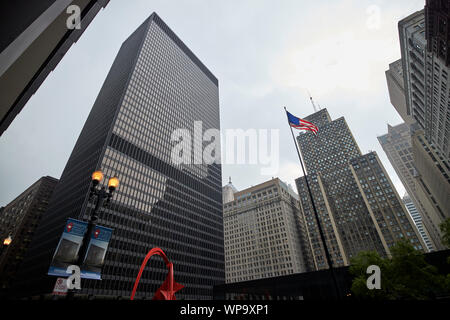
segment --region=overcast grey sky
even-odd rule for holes
[[[401,195],[404,189],[386,157],[376,137],[387,132],[387,123],[396,125],[402,121],[389,101],[384,72],[389,64],[400,57],[397,22],[402,18],[424,7],[424,0],[348,0],[318,1],[296,0],[135,0],[125,1],[113,0],[97,16],[76,44],[72,47],[0,139],[0,206],[5,205],[42,176],[48,175],[59,178],[102,84],[122,43],[154,10],[219,79],[221,115],[221,128],[280,129],[280,168],[278,176],[285,181],[294,185],[294,179],[302,174],[282,106],[286,105],[291,112],[303,118],[313,112],[306,90],[310,90],[317,104],[327,108],[332,118],[345,117],[363,153],[373,150],[377,152]],[[223,184],[230,176],[239,190],[262,182],[272,177],[261,175],[259,165],[223,165]]]

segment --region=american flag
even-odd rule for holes
[[[316,136],[319,128],[312,123],[308,121],[299,118],[286,111],[289,123],[290,126],[297,129],[302,130],[307,130],[313,132]]]

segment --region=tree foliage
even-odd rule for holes
[[[442,233],[442,244],[449,248],[450,248],[450,218],[448,218],[442,222],[439,226]]]
[[[439,274],[436,268],[426,262],[423,254],[415,249],[411,244],[406,241],[401,241],[391,248],[392,258],[382,258],[375,252],[361,252],[355,257],[351,259],[350,273],[354,276],[351,289],[356,298],[369,299],[398,300],[400,299],[409,300],[425,300],[432,299],[444,292],[449,292],[450,286],[450,278]],[[367,279],[370,275],[366,273],[367,267],[371,265],[376,265],[380,267],[381,273],[381,289],[368,290],[366,283]]]

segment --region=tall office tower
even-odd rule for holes
[[[398,205],[401,201],[385,171],[375,154],[371,153],[363,156],[344,118],[331,119],[325,108],[305,118],[320,128],[317,137],[309,133],[300,133],[297,138],[304,160],[315,204],[331,257],[333,266],[339,266],[348,265],[351,258],[361,251],[374,250],[383,256],[388,256],[390,252],[390,247],[398,238],[410,239],[419,250],[423,249],[418,236],[408,223],[413,221],[403,221],[406,214],[405,207]],[[301,177],[296,180],[297,187],[311,245],[315,269],[327,268],[323,246],[306,186],[305,177]],[[362,171],[354,166],[362,166]]]
[[[414,121],[411,115],[411,113],[406,102],[402,63],[401,59],[389,64],[389,69],[385,72],[390,100],[392,104],[395,108],[404,121],[409,124],[412,124]]]
[[[428,251],[433,251],[433,247],[432,243],[427,234],[425,231],[422,221],[422,216],[417,209],[412,200],[407,193],[406,193],[402,199],[405,206],[411,216],[412,217],[417,228],[418,229],[423,241],[425,244]]]
[[[440,239],[439,226],[432,223],[441,215],[433,205],[432,199],[416,189],[421,188],[418,184],[419,174],[416,168],[412,147],[411,134],[411,130],[408,124],[404,123],[396,126],[392,126],[388,125],[388,133],[382,136],[378,137],[379,141],[389,160],[410,197],[418,213],[423,218],[424,226],[424,231],[431,240],[433,247],[440,248]]]
[[[263,183],[235,193],[234,200],[224,203],[225,266],[226,283],[238,282],[304,272],[307,270],[304,260],[305,248],[301,247],[308,242],[302,229],[302,225],[298,197],[285,183],[276,178]]]
[[[56,66],[74,42],[76,42],[102,7],[106,6],[110,0],[45,0],[39,1],[16,0],[12,1],[3,1],[0,13],[0,29],[2,33],[0,40],[0,105],[0,136],[3,133],[49,74]],[[76,26],[77,20],[78,15],[80,24]]]
[[[450,0],[426,0],[425,10],[426,28],[426,33],[425,35],[428,43],[427,48],[429,52],[433,52],[448,68],[450,65]]]
[[[97,296],[129,297],[141,263],[150,249],[160,246],[174,265],[175,280],[186,287],[176,294],[179,299],[211,299],[213,285],[224,282],[224,263],[221,164],[177,164],[171,160],[171,151],[177,142],[171,139],[175,129],[192,130],[196,121],[197,132],[191,141],[184,137],[193,146],[203,147],[201,127],[197,121],[202,121],[203,130],[220,129],[218,83],[216,78],[161,19],[157,14],[153,13],[123,44],[104,83],[64,170],[44,220],[30,252],[28,268],[23,270],[26,284],[23,290],[29,294],[51,292],[55,279],[45,275],[67,218],[87,218],[93,207],[88,198],[92,171],[101,168],[105,175],[104,183],[115,174],[121,181],[109,207],[102,210],[98,224],[115,229],[105,258],[101,281],[83,279],[81,293]],[[148,265],[142,276],[136,296],[151,298],[166,277],[167,267],[155,261]]]
[[[21,264],[28,249],[33,235],[43,216],[48,206],[52,194],[59,180],[49,176],[41,178],[28,188],[10,203],[5,206],[0,214],[0,238],[2,242],[7,237],[11,235],[12,241],[0,256],[0,288],[8,290],[16,279],[16,273]]]
[[[450,69],[434,50],[428,50],[429,46],[433,47],[433,43],[428,45],[425,36],[426,31],[424,9],[411,15],[400,21],[398,25],[399,31],[405,88],[407,108],[411,115],[424,131],[426,139],[438,149],[446,159],[450,159]]]

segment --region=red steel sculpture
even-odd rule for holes
[[[165,281],[156,292],[152,300],[176,300],[175,293],[185,287],[180,284],[175,282],[174,278],[173,265],[168,259],[163,251],[159,248],[154,248],[149,251],[144,260],[140,268],[140,270],[136,279],[130,300],[134,300],[135,293],[143,271],[148,261],[152,256],[156,254],[162,257],[169,271]]]

